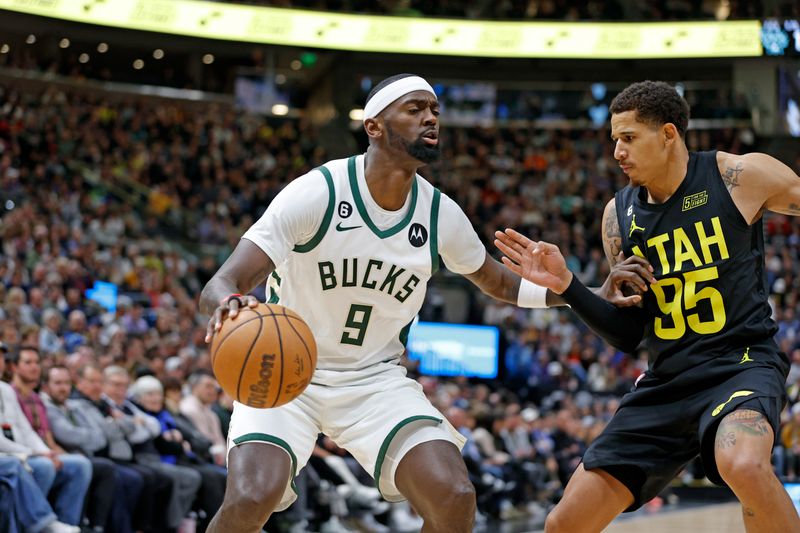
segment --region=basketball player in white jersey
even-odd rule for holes
[[[318,347],[318,365],[308,388],[294,401],[278,408],[256,409],[236,402],[229,431],[228,484],[223,505],[211,523],[209,532],[258,532],[273,511],[286,509],[294,500],[293,478],[310,457],[320,431],[350,452],[373,477],[384,498],[392,502],[407,498],[424,519],[426,532],[471,532],[475,511],[475,495],[459,451],[465,440],[426,399],[419,384],[405,376],[405,369],[399,365],[408,330],[423,303],[427,282],[439,266],[440,256],[448,270],[464,275],[484,292],[500,300],[526,307],[544,307],[557,301],[542,288],[524,281],[489,256],[461,208],[415,172],[438,157],[438,102],[433,89],[422,77],[400,74],[379,83],[367,98],[364,123],[370,145],[366,154],[329,162],[290,183],[271,203],[263,216],[244,235],[234,251],[203,290],[200,309],[211,316],[206,341],[210,341],[226,316],[234,317],[241,306],[258,304],[253,296],[242,296],[269,278],[270,299],[297,311],[312,328]],[[644,268],[635,258],[614,271],[599,293],[616,305],[634,305],[640,297],[624,297],[618,289],[623,280],[643,284]]]

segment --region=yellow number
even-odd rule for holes
[[[713,334],[722,330],[726,322],[726,315],[721,293],[713,287],[706,287],[696,292],[696,283],[713,280],[719,277],[716,266],[704,269],[684,273],[685,283],[685,310],[693,309],[701,299],[709,299],[712,312],[712,320],[705,322],[701,322],[698,313],[687,315],[687,321],[690,328],[700,334]]]
[[[659,338],[667,340],[675,340],[680,338],[685,334],[687,322],[690,329],[699,334],[712,334],[721,331],[726,323],[726,314],[721,293],[713,287],[705,287],[697,292],[697,283],[714,280],[719,278],[717,267],[703,269],[684,273],[685,285],[680,278],[666,278],[651,286],[659,308],[664,315],[670,315],[674,326],[665,328],[662,317],[655,317],[654,332]],[[709,300],[712,312],[712,319],[706,322],[701,321],[698,313],[689,314],[684,317],[684,310],[694,309],[700,301],[705,299]],[[674,288],[675,296],[671,301],[667,301],[664,289],[667,285]],[[683,299],[683,307],[680,305]]]
[[[681,307],[681,301],[683,285],[680,279],[676,278],[666,278],[659,280],[657,284],[651,286],[659,307],[662,313],[671,315],[674,327],[664,327],[662,317],[656,317],[654,328],[656,335],[660,338],[668,340],[673,340],[681,338],[684,334],[686,329]],[[667,302],[663,286],[673,286],[675,291],[675,295],[672,301]]]

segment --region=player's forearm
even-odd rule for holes
[[[555,307],[564,306],[568,305],[561,295],[557,294],[552,291],[548,289],[546,298],[547,306],[550,307]],[[588,287],[589,292],[590,291],[602,299],[608,301],[604,295],[603,287]]]
[[[619,308],[599,297],[581,283],[574,275],[569,286],[561,295],[563,299],[582,320],[597,334],[614,347],[626,352],[632,352],[642,340],[647,319],[646,313],[643,309],[636,307]]]
[[[547,303],[548,307],[553,307],[566,306],[568,305],[561,295],[555,293],[548,289],[547,296]],[[600,298],[607,301],[604,295],[602,287],[587,287],[589,291],[590,291],[596,295]]]
[[[212,315],[223,299],[232,294],[239,293],[239,289],[233,281],[219,275],[215,275],[206,285],[201,293],[200,302],[200,311],[207,315]]]
[[[517,304],[520,287],[521,278],[506,268],[487,254],[484,264],[476,272],[469,274],[465,274],[465,277],[481,290],[484,294],[501,301],[512,304]]]
[[[483,292],[501,301],[512,304],[516,304],[518,296],[521,278],[509,272],[503,272],[503,275],[498,279],[494,285],[482,288]]]

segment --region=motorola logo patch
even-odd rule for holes
[[[348,218],[352,214],[353,210],[352,206],[346,201],[341,201],[338,206],[338,213],[341,218]]]
[[[410,228],[408,234],[409,241],[413,246],[418,248],[424,246],[428,239],[428,233],[425,227],[417,223],[413,223]]]

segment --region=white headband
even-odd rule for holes
[[[420,90],[428,92],[436,96],[435,92],[429,83],[419,76],[409,76],[398,80],[391,83],[381,89],[366,103],[363,120],[374,117],[399,98],[411,92]]]

